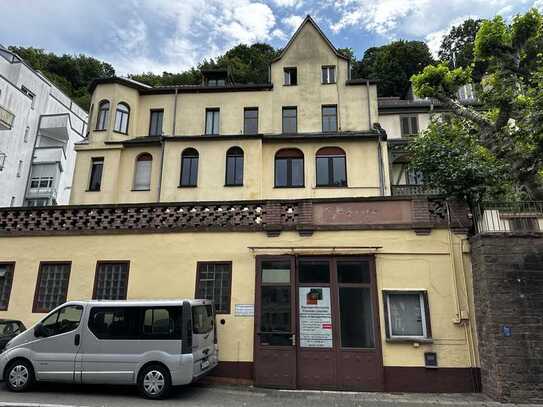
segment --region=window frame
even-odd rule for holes
[[[206,108],[205,111],[205,123],[204,134],[207,135],[220,135],[220,108],[216,107],[214,108]],[[208,113],[213,113],[212,116],[212,132],[208,134]],[[216,112],[218,118],[217,123],[217,132],[214,132],[215,124],[215,114]]]
[[[149,124],[149,129],[148,136],[162,136],[163,134],[163,129],[164,109],[162,108],[158,108],[154,109],[150,109]],[[160,130],[160,134],[156,134],[152,133],[153,127],[152,129],[153,118],[153,114],[157,114],[159,113],[163,114],[162,115],[161,122],[162,125]]]
[[[297,86],[298,84],[297,68],[296,66],[294,66],[289,67],[284,67],[283,70],[283,86]],[[292,79],[293,79],[292,73],[294,73],[294,79],[295,77],[294,83],[292,83]],[[288,80],[287,82],[287,78],[288,76]]]
[[[318,150],[315,154],[315,186],[318,188],[348,188],[347,158],[345,150],[340,147],[334,146],[329,147],[323,147]],[[323,184],[325,183],[319,183],[318,170],[318,162],[319,158],[327,160],[328,178],[329,181],[333,181],[334,177],[334,171],[333,158],[343,158],[343,162],[345,177],[345,181],[344,185],[336,185],[333,183]],[[339,154],[321,153],[319,156],[319,152],[327,149],[334,149],[341,150],[344,154]]]
[[[336,82],[336,66],[334,65],[324,65],[322,66],[321,67],[321,84],[325,85],[328,84],[335,84]],[[330,81],[330,73],[331,69],[333,72],[333,79],[334,80]],[[326,80],[325,81],[325,76],[326,76]],[[324,75],[325,71],[326,75]]]
[[[225,172],[225,186],[230,187],[238,187],[244,185],[244,177],[245,157],[244,152],[242,148],[238,146],[233,146],[228,149],[226,153]],[[235,158],[233,159],[241,158],[241,182],[236,184],[236,161],[234,161],[234,178],[233,182],[229,182],[228,176],[229,174],[229,158]],[[242,154],[233,154],[230,152],[234,150],[239,150]]]
[[[188,147],[183,150],[181,154],[180,167],[180,176],[178,188],[196,188],[198,185],[199,159],[199,151],[192,147]],[[189,184],[183,184],[183,163],[184,159],[189,159],[191,160],[196,159],[196,174],[194,183],[190,183],[191,174],[189,174]],[[191,156],[185,155],[189,150],[193,150],[196,152],[196,156]],[[190,168],[192,168],[192,164],[191,166]]]
[[[323,133],[337,133],[338,131],[338,119],[337,104],[330,104],[326,105],[321,105],[321,128]],[[335,128],[332,130],[326,130],[324,129],[325,117],[335,117]],[[335,110],[335,114],[334,116],[330,115],[329,114],[325,115],[325,109],[328,108],[334,108]]]
[[[222,314],[231,314],[232,290],[232,277],[233,273],[232,268],[232,261],[198,261],[196,271],[195,294],[194,298],[197,298],[199,293],[201,284],[200,281],[200,275],[204,267],[209,265],[218,266],[216,265],[224,266],[228,266],[229,284],[227,288],[228,296],[227,310],[217,311],[216,306],[214,299],[212,299],[214,306],[214,311],[215,315]],[[214,278],[215,281],[215,275]]]
[[[102,265],[113,264],[126,264],[127,271],[126,275],[125,284],[123,295],[125,301],[127,298],[128,286],[129,282],[130,270],[130,260],[98,260],[96,264],[94,279],[93,288],[92,299],[97,301],[97,295],[98,273],[99,269]]]
[[[113,131],[120,134],[127,135],[128,133],[130,121],[130,106],[125,102],[119,102],[116,107],[114,125]],[[121,115],[120,122],[120,129],[117,129],[117,118],[119,114]],[[126,115],[125,129],[123,129],[123,119]],[[121,107],[126,108],[126,111],[119,108]]]
[[[153,157],[151,153],[145,152],[140,152],[136,157],[134,167],[134,173],[132,185],[132,191],[150,191],[152,182],[152,175]],[[146,187],[137,187],[136,182],[138,174],[138,163],[143,162],[147,162],[145,161],[150,161],[149,177],[148,182]]]
[[[429,305],[428,298],[428,294],[426,290],[383,290],[383,303],[386,340],[390,342],[432,342],[432,335]],[[389,300],[391,295],[401,295],[404,294],[419,295],[419,305],[421,308],[421,324],[423,332],[423,336],[416,336],[393,335],[392,332],[391,316],[390,311],[390,304]]]
[[[297,134],[298,132],[298,115],[297,106],[283,106],[282,109],[282,133],[285,134]],[[287,111],[288,110],[294,110],[295,114],[294,119],[295,117],[295,128],[294,132],[290,132],[285,131],[285,111]]]
[[[104,166],[105,162],[105,158],[103,156],[99,157],[91,157],[91,163],[89,173],[89,178],[87,192],[97,192],[101,191],[102,182]],[[93,174],[93,170],[95,167],[95,163],[99,162],[100,160],[101,162],[101,167],[100,180],[99,184],[97,188],[93,188],[92,185]]]
[[[418,114],[401,114],[400,117],[400,133],[402,138],[415,136],[419,134],[419,130],[420,128],[419,123],[419,119]],[[404,133],[404,129],[403,122],[404,119],[408,119],[409,131],[409,133]],[[416,132],[413,132],[413,125],[414,121],[416,124]]]
[[[111,107],[111,102],[106,99],[99,101],[98,108],[96,122],[94,131],[107,131],[109,124],[109,114]],[[107,104],[107,109],[102,107]]]
[[[40,261],[37,275],[32,308],[32,313],[48,313],[60,305],[66,302],[69,287],[72,264],[72,261]],[[40,308],[38,306],[38,302],[40,283],[43,276],[44,267],[49,265],[67,265],[68,269],[66,279],[66,289],[62,296],[63,298],[59,304],[54,307],[50,309]]]
[[[305,188],[305,156],[303,151],[297,148],[290,148],[281,148],[277,150],[274,156],[274,188]],[[292,185],[292,159],[302,159],[302,185]],[[283,160],[287,160],[287,185],[283,186],[277,185],[277,159]],[[282,157],[278,157],[278,154],[286,150],[296,150],[302,155],[297,157],[287,157],[289,156]]]
[[[255,135],[258,134],[259,128],[259,108],[257,107],[245,107],[244,109],[243,124],[243,134],[251,135]],[[256,131],[254,132],[247,132],[247,120],[246,113],[248,112],[256,112],[256,119],[252,118],[248,119],[251,120],[256,120]]]
[[[1,287],[0,294],[1,299],[4,294],[6,291],[6,296],[5,301],[0,301],[0,311],[7,311],[9,307],[9,303],[13,286],[14,273],[15,269],[16,262],[5,261],[0,262],[0,266],[7,266],[6,273],[9,273],[9,289],[6,290],[6,287]],[[3,283],[5,284],[6,279]]]

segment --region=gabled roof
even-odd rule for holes
[[[272,60],[272,63],[277,61],[281,59],[293,43],[303,28],[307,24],[311,24],[316,30],[335,54],[335,55],[348,61],[350,60],[350,58],[340,53],[322,31],[317,24],[310,15],[307,15],[302,23],[278,56]]]

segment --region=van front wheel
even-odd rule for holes
[[[160,365],[150,365],[143,368],[139,375],[138,386],[141,393],[145,398],[154,399],[162,399],[167,396],[171,388],[171,381],[169,373],[166,368]]]
[[[5,379],[8,389],[15,392],[22,392],[28,390],[32,385],[34,381],[34,374],[33,369],[31,365],[28,361],[24,360],[17,360],[10,364],[6,370]]]

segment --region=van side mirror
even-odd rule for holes
[[[37,325],[36,326],[34,329],[34,336],[38,338],[41,337],[45,337],[46,335],[45,331],[42,324],[41,323]]]

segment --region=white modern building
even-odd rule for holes
[[[0,45],[0,207],[29,205],[36,206],[68,204],[70,195],[75,159],[74,143],[84,140],[87,124],[87,113],[76,104],[39,72],[35,71],[18,56]]]

